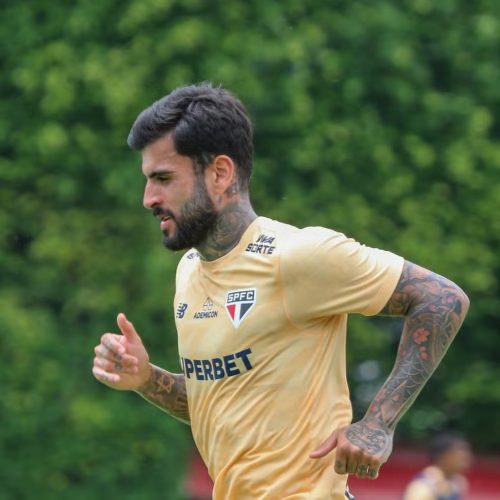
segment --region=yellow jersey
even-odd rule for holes
[[[176,278],[175,310],[180,359],[185,376],[192,431],[195,442],[214,482],[213,499],[218,500],[344,499],[347,476],[334,473],[334,451],[322,459],[311,459],[308,455],[336,429],[351,423],[352,413],[346,374],[346,326],[348,313],[375,314],[381,310],[392,294],[401,274],[403,259],[389,252],[366,247],[338,232],[318,227],[301,229],[259,216],[246,230],[237,246],[216,261],[203,261],[195,250],[188,251],[179,262]]]

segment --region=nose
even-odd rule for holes
[[[144,190],[143,201],[143,206],[147,209],[152,209],[159,205],[160,205],[161,201],[159,195],[159,191],[151,180],[152,179],[148,179]]]

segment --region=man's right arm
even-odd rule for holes
[[[187,400],[185,378],[184,374],[174,374],[154,365],[150,365],[151,369],[150,376],[146,383],[135,391],[152,404],[184,423],[190,425],[190,419]]]

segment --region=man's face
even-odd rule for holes
[[[166,247],[172,250],[180,250],[198,246],[203,242],[214,225],[217,217],[217,213],[206,188],[204,179],[202,174],[196,175],[191,158],[176,153],[172,139],[169,135],[145,147],[142,153],[143,157],[142,170],[147,179],[143,202],[145,207],[152,210],[154,216],[160,218],[160,228],[164,236],[163,242]]]

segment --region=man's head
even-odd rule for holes
[[[170,133],[176,151],[181,155],[190,157],[198,174],[202,173],[216,155],[226,155],[234,161],[237,171],[238,182],[240,190],[247,190],[252,170],[253,152],[253,132],[252,125],[244,105],[228,91],[220,87],[213,87],[209,82],[179,88],[157,101],[140,113],[130,131],[127,143],[133,149],[140,150]]]
[[[446,475],[451,475],[465,472],[470,466],[472,459],[472,454],[470,446],[467,440],[459,434],[452,432],[444,432],[436,435],[432,438],[429,444],[429,453],[432,462],[440,467]]]
[[[169,249],[176,250],[195,247],[206,241],[207,236],[214,227],[219,214],[228,204],[236,201],[241,195],[248,197],[248,186],[252,168],[253,145],[252,140],[252,126],[244,107],[238,99],[222,88],[214,88],[207,83],[180,88],[151,105],[138,116],[129,134],[128,145],[142,152],[143,162],[143,172],[147,179],[144,196],[144,205],[162,220],[161,227],[164,234],[164,243]]]

